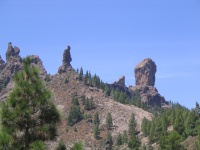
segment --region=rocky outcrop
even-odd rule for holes
[[[10,43],[9,41],[8,46],[6,53],[6,63],[3,61],[1,57],[0,58],[0,92],[2,88],[7,86],[7,85],[11,80],[15,73],[17,73],[19,71],[23,68],[23,61],[19,54],[20,53],[20,49],[18,47],[14,46],[14,49],[11,42]],[[44,67],[43,67],[41,59],[37,56],[36,55],[32,55],[32,64],[38,67],[40,71],[41,75],[41,78],[44,79],[47,75],[47,73]]]
[[[142,102],[147,104],[149,106],[156,106],[160,107],[168,103],[166,102],[164,97],[159,94],[157,89],[155,87],[146,85],[139,85],[134,87],[129,87],[129,89],[133,92],[139,92],[140,96],[141,96],[141,100]]]
[[[20,55],[19,57],[20,49],[18,47],[14,46],[14,49],[11,42],[8,43],[8,48],[6,52],[6,61],[8,61],[13,58],[17,58],[21,59]]]
[[[5,66],[5,61],[1,58],[1,54],[0,57],[0,74],[1,72],[4,68]]]
[[[145,59],[136,66],[134,72],[135,73],[136,85],[146,85],[153,86],[155,85],[155,81],[156,65],[154,61],[153,62],[150,58],[146,58],[148,59]]]
[[[120,77],[117,81],[116,81],[112,84],[116,84],[120,85],[125,86],[125,76]]]
[[[156,65],[154,61],[149,58],[145,59],[136,66],[134,71],[135,73],[135,78],[136,86],[131,86],[129,87],[130,91],[135,92],[139,92],[141,99],[141,101],[145,103],[149,106],[153,106],[152,107],[156,106],[161,107],[165,105],[168,105],[168,103],[163,96],[160,95],[158,91],[154,86],[155,85],[155,81]]]
[[[19,48],[15,46],[13,49],[12,42],[8,43],[8,47],[6,53],[6,63],[2,71],[1,70],[0,81],[0,85],[5,87],[16,72],[20,70],[22,67],[22,60],[20,56],[19,57],[20,50]]]
[[[45,79],[46,75],[47,77],[47,72],[44,67],[42,63],[42,60],[38,57],[40,56],[34,55],[29,56],[32,58],[32,63],[33,65],[38,67],[39,68],[42,79]]]
[[[58,72],[60,74],[64,72],[66,72],[67,68],[71,68],[71,64],[70,63],[72,60],[70,52],[70,48],[71,50],[70,46],[67,46],[67,47],[64,51],[63,55],[62,66],[59,67]]]

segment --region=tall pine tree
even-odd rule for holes
[[[32,60],[31,57],[28,57],[23,60],[23,70],[15,75],[14,78],[15,86],[13,90],[10,94],[6,101],[2,102],[1,109],[0,107],[1,113],[1,127],[4,133],[8,135],[12,142],[10,144],[11,149],[27,150],[35,145],[39,143],[43,146],[40,141],[51,140],[56,136],[56,123],[60,120],[60,116],[56,107],[51,100],[52,95],[50,91],[45,87],[40,77],[39,70],[31,64]]]

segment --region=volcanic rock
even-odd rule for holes
[[[0,57],[0,72],[4,69],[5,65],[5,61],[1,58],[1,54]]]
[[[67,46],[67,47],[64,51],[63,55],[62,66],[59,67],[58,72],[60,74],[64,72],[66,72],[67,67],[68,68],[71,68],[71,64],[70,63],[72,60],[70,52],[70,48],[71,50],[70,46]]]
[[[150,58],[146,58],[148,59],[145,59],[136,66],[134,72],[135,73],[136,85],[146,85],[153,86],[155,85],[155,81],[156,65],[154,61],[153,62]]]
[[[154,107],[154,106],[163,107],[164,105],[168,105],[168,103],[163,96],[160,95],[158,91],[154,86],[155,85],[155,81],[156,65],[154,61],[149,58],[148,58],[146,59],[145,59],[136,66],[134,71],[135,73],[136,86],[132,87],[132,86],[129,87],[130,91],[135,92],[139,92],[141,99],[142,102],[145,103],[149,106]]]
[[[117,81],[116,81],[112,84],[116,84],[120,85],[125,86],[125,76],[120,77]]]
[[[20,56],[19,57],[20,50],[19,48],[15,46],[13,49],[12,42],[8,43],[8,47],[6,53],[6,64],[4,66],[2,72],[1,70],[0,79],[0,84],[5,87],[16,72],[20,70],[22,67],[22,60]]]
[[[0,86],[4,87],[8,86],[7,85],[11,80],[15,73],[16,73],[22,69],[23,67],[23,61],[19,54],[20,53],[20,49],[18,47],[14,46],[14,49],[11,42],[10,43],[9,41],[8,46],[6,53],[6,63],[0,58]],[[41,73],[41,78],[44,79],[46,77],[47,73],[42,64],[42,62],[40,58],[38,56],[32,55],[32,64],[37,66],[39,69]]]
[[[10,58],[15,57],[19,57],[20,49],[18,47],[14,46],[14,49],[11,42],[8,43],[8,48],[6,52],[6,60],[7,62]]]
[[[147,104],[149,106],[156,106],[160,107],[168,103],[166,102],[164,97],[159,94],[157,89],[155,87],[146,85],[139,85],[134,87],[129,87],[129,89],[133,92],[139,92],[140,96],[141,96],[141,100],[142,102]]]

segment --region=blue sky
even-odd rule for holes
[[[123,75],[126,77],[126,86],[135,85],[134,72],[134,68],[139,62],[148,57],[153,59],[157,65],[156,82],[155,86],[161,94],[168,100],[176,101],[189,108],[194,107],[197,100],[200,104],[200,29],[200,0],[107,0],[55,0],[43,0],[42,2],[38,0],[0,0],[0,55],[5,59],[5,54],[7,47],[7,43],[11,41],[15,45],[21,49],[20,55],[24,57],[28,55],[35,54],[40,56],[47,71],[52,74],[55,74],[62,62],[62,54],[67,45],[71,45],[72,65],[75,69],[82,66],[84,70],[88,70],[99,75],[104,82],[112,83]]]

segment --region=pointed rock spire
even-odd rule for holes
[[[11,42],[8,43],[8,48],[6,52],[6,61],[7,61],[12,57],[21,57],[19,56],[20,50],[19,48],[15,46],[14,49]]]
[[[71,50],[70,46],[67,46],[67,47],[64,51],[63,55],[62,66],[59,67],[58,72],[60,74],[67,71],[66,70],[66,69],[71,67],[71,64],[70,63],[72,60],[70,52],[70,48]]]

